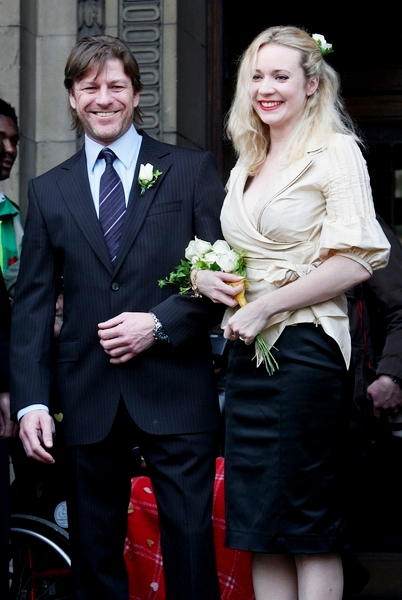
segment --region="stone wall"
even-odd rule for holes
[[[118,35],[128,42],[140,63],[144,84],[142,107],[145,114],[144,127],[150,134],[168,142],[202,148],[206,148],[206,0],[96,0],[0,0],[0,94],[15,107],[19,118],[21,139],[18,157],[10,179],[4,185],[6,192],[19,203],[25,213],[27,184],[31,178],[51,168],[72,154],[78,148],[75,132],[71,130],[67,96],[63,83],[63,74],[66,57],[79,36],[102,31],[111,35]]]
[[[0,0],[0,97],[11,104],[19,116],[19,93],[20,71],[20,9],[19,2],[11,0]],[[3,183],[6,194],[18,201],[19,195],[19,162],[18,157],[13,169],[12,177]]]

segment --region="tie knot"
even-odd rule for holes
[[[113,163],[116,158],[116,156],[114,152],[109,148],[105,148],[100,151],[98,158],[102,158],[106,161],[106,165],[113,165]]]

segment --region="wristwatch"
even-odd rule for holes
[[[169,337],[160,321],[156,316],[154,313],[150,312],[150,314],[153,318],[154,322],[154,326],[152,332],[153,336],[156,341],[169,342]]]

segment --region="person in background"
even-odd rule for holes
[[[194,271],[193,282],[201,294],[229,306],[223,325],[225,337],[234,342],[229,360],[225,398],[226,428],[225,479],[227,543],[231,547],[253,552],[253,581],[256,600],[341,600],[343,591],[342,552],[344,546],[343,471],[343,442],[347,427],[346,375],[352,353],[345,291],[370,278],[373,270],[386,266],[390,247],[375,216],[367,170],[351,121],[342,108],[337,74],[322,56],[329,47],[322,36],[311,36],[299,27],[272,27],[257,35],[243,55],[239,67],[236,90],[228,121],[228,131],[239,158],[230,176],[221,216],[223,235],[231,246],[246,253],[247,304],[239,309],[234,296],[241,291],[243,283],[233,274],[209,271]],[[258,333],[262,335],[280,367],[271,375],[253,359],[260,346],[253,344]]]
[[[352,342],[352,371],[354,375],[354,396],[357,402],[365,404],[367,396],[371,401],[377,416],[384,412],[392,417],[402,406],[402,246],[395,232],[381,217],[377,217],[391,245],[389,262],[385,268],[375,272],[368,281],[347,293]]]
[[[9,450],[7,438],[14,436],[17,428],[10,417],[9,378],[9,345],[10,323],[10,308],[8,295],[2,274],[0,269],[0,491],[0,598],[8,599],[9,592],[9,549],[10,488]],[[0,162],[4,159],[4,147],[0,139]]]
[[[388,265],[382,269],[375,271],[370,279],[347,292],[348,307],[352,344],[352,352],[350,374],[352,400],[350,422],[350,441],[348,453],[348,508],[351,531],[358,537],[375,537],[378,530],[383,536],[395,529],[395,517],[399,512],[399,498],[393,487],[395,469],[399,463],[398,443],[391,435],[401,436],[402,380],[402,246],[395,232],[381,217],[376,216],[391,246]],[[344,552],[343,559],[345,578],[345,599],[362,589],[369,581],[370,573],[358,560],[354,552]]]
[[[13,291],[18,272],[18,264],[23,231],[20,218],[20,211],[18,206],[9,198],[4,193],[1,182],[9,178],[17,155],[19,136],[19,132],[17,116],[15,110],[9,103],[0,98],[0,138],[3,144],[3,157],[0,163],[0,265],[9,295],[13,295]]]
[[[123,556],[132,469],[132,448],[138,446],[146,462],[158,503],[167,600],[216,600],[220,598],[212,530],[212,497],[220,420],[219,406],[213,374],[208,330],[217,322],[217,307],[207,299],[176,295],[156,284],[181,260],[184,249],[195,235],[211,242],[221,237],[219,216],[224,194],[211,153],[179,148],[154,140],[133,125],[133,117],[138,124],[141,81],[137,62],[128,47],[118,39],[106,35],[81,38],[70,52],[65,69],[65,83],[75,126],[85,134],[84,147],[73,157],[30,182],[28,211],[13,313],[11,352],[12,408],[20,422],[20,437],[28,456],[52,464],[53,419],[47,408],[54,390],[63,415],[62,426],[67,455],[69,496],[68,511],[75,599],[128,600],[127,576]],[[63,323],[55,344],[54,339],[55,301],[63,283]]]

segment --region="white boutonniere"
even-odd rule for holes
[[[316,43],[322,55],[325,55],[333,52],[333,48],[332,44],[328,43],[323,35],[319,34],[312,34],[311,38],[312,37]]]
[[[143,195],[147,189],[153,186],[159,177],[163,173],[160,171],[151,164],[147,163],[146,165],[142,164],[140,166],[138,181],[141,191],[141,195]]]

